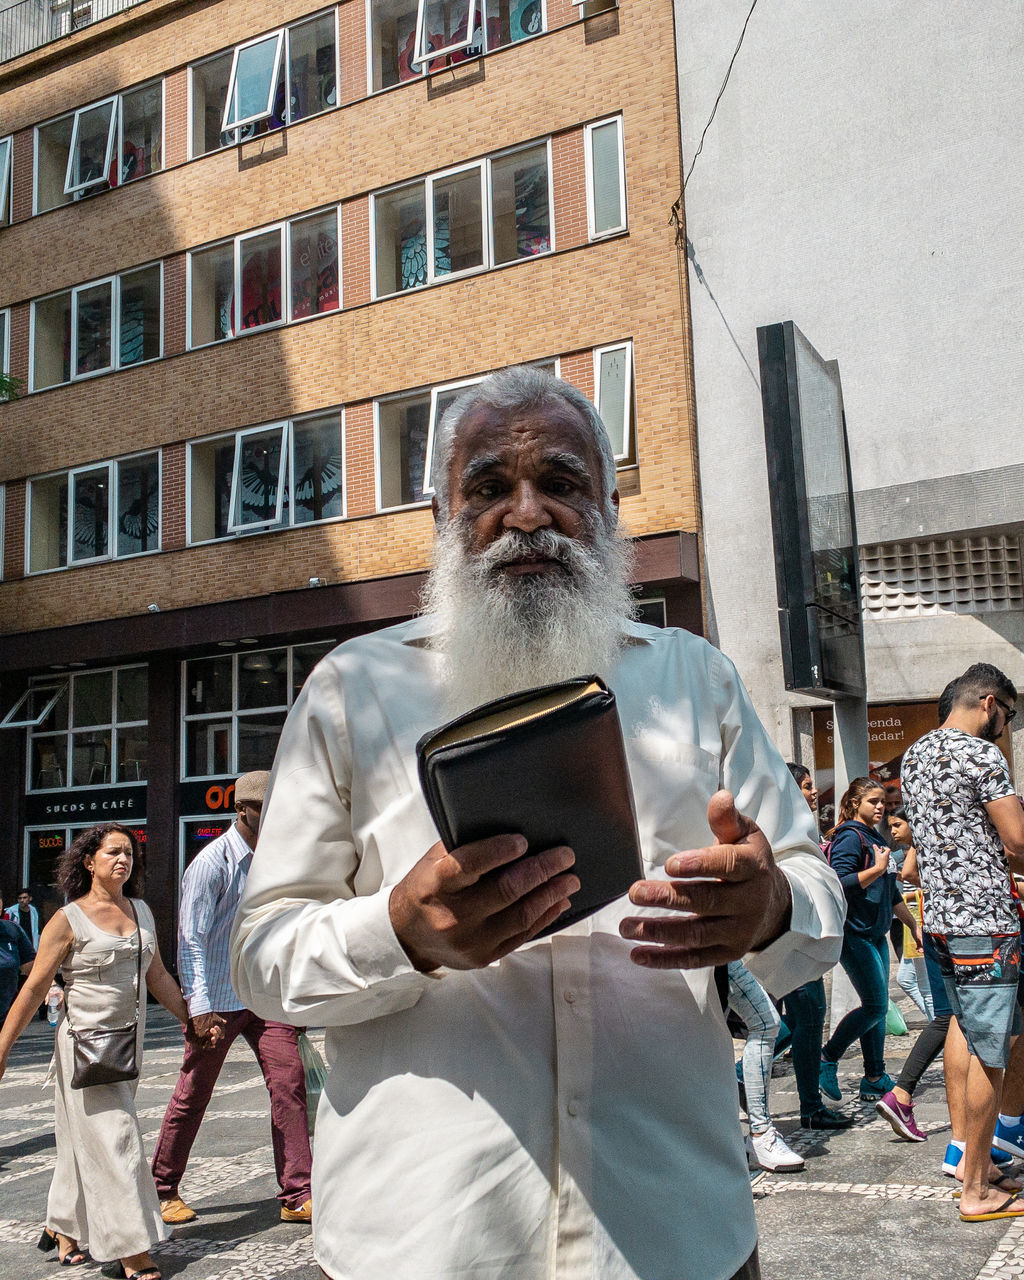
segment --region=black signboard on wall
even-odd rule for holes
[[[25,825],[30,826],[55,825],[67,824],[72,825],[117,821],[127,825],[146,820],[146,784],[139,785],[93,788],[79,788],[28,794],[25,799]]]
[[[825,361],[791,321],[757,329],[782,652],[787,689],[824,697],[865,697],[866,687],[855,514],[841,385],[837,361]]]

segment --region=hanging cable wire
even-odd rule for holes
[[[750,19],[759,0],[753,0],[740,34],[737,44],[727,69],[725,77],[717,96],[709,118],[705,126],[690,166],[683,183],[684,190],[702,149],[706,135],[714,119],[718,107],[726,88],[735,62],[743,42]]]

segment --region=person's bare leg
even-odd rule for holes
[[[944,1048],[943,1061],[946,1094],[951,1126],[951,1136],[954,1141],[964,1141],[966,1129],[966,1117],[965,1113],[967,1077],[970,1055],[966,1040],[955,1016],[950,1021]]]
[[[965,1143],[963,1182],[960,1210],[962,1214],[983,1213],[1004,1202],[1006,1198],[1006,1192],[991,1186],[989,1181],[990,1151],[998,1110],[1003,1074],[1002,1068],[987,1067],[977,1056],[970,1055],[964,1099]]]

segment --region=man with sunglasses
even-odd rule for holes
[[[940,727],[917,741],[904,756],[900,777],[905,805],[914,835],[924,899],[924,925],[936,948],[954,1018],[945,1047],[951,1117],[961,1117],[966,1135],[960,1217],[966,1222],[1024,1216],[1024,1197],[1018,1199],[1019,1184],[1001,1177],[990,1161],[1004,1071],[1010,1061],[1010,1048],[1023,1027],[1016,989],[1021,969],[1020,904],[1011,872],[1024,873],[1024,811],[1013,787],[1005,757],[995,744],[1016,714],[1017,690],[1005,674],[990,664],[977,663],[956,680],[950,712]]]

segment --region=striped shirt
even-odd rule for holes
[[[190,1015],[194,1016],[211,1011],[228,1012],[245,1008],[231,985],[229,939],[237,908],[254,854],[234,823],[223,835],[205,845],[188,867],[183,878],[179,918],[178,962],[179,976]]]

